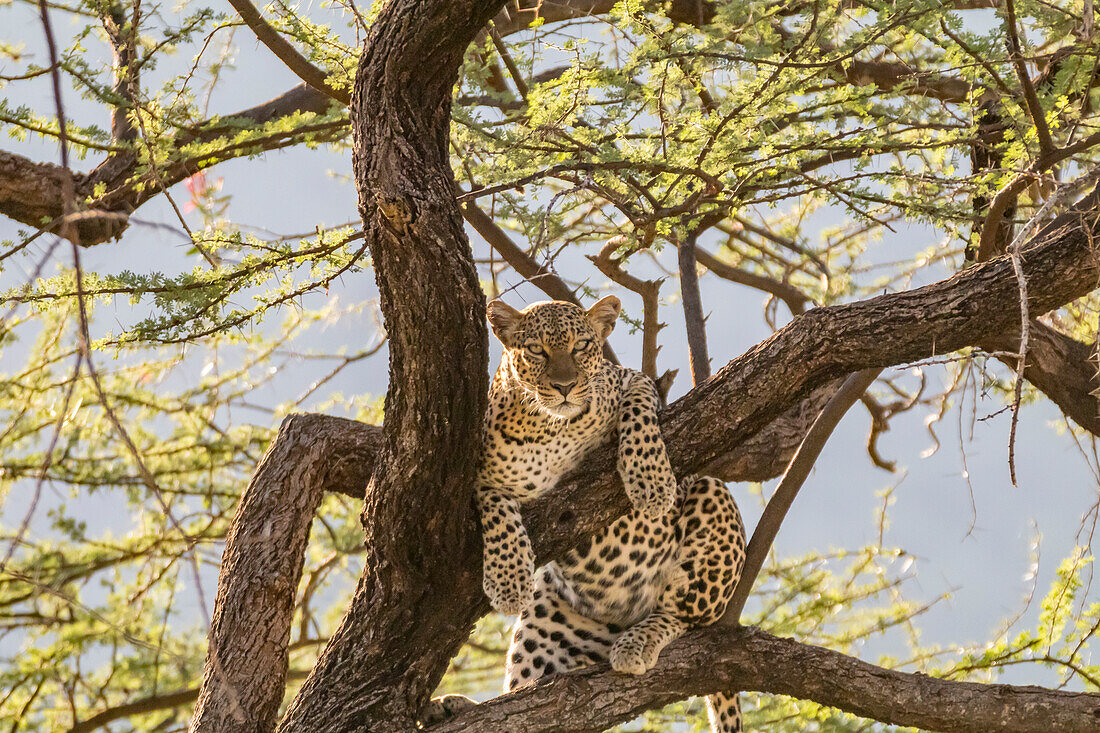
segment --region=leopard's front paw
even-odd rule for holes
[[[463,695],[457,694],[450,694],[431,699],[420,714],[420,722],[423,727],[427,727],[451,718],[463,710],[476,706],[475,701]]]
[[[668,468],[660,469],[656,467],[636,466],[627,465],[625,461],[620,461],[619,469],[629,498],[635,510],[644,514],[648,519],[655,520],[664,516],[672,510],[677,494],[677,483],[675,477]]]
[[[645,640],[632,635],[628,632],[617,639],[610,652],[610,662],[613,669],[621,673],[636,675],[642,675],[651,669],[656,663],[658,651],[654,645],[646,644]]]
[[[493,608],[504,615],[518,616],[534,602],[534,563],[533,558],[521,560],[517,566],[486,567],[483,579],[483,589]]]

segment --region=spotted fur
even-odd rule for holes
[[[506,661],[505,692],[530,685],[544,676],[608,660],[616,671],[642,675],[655,664],[661,649],[690,628],[715,623],[725,611],[744,563],[745,532],[737,506],[722,481],[709,477],[689,478],[681,482],[671,513],[653,520],[637,510],[621,518],[589,542],[568,553],[561,562],[549,564],[539,572],[532,605],[522,613],[514,629]],[[738,696],[712,695],[705,700],[713,733],[734,733],[742,729]],[[434,699],[424,720],[435,723],[475,703],[455,695]]]
[[[539,575],[532,607],[522,614],[515,628],[506,663],[505,691],[531,684],[545,675],[608,660],[616,671],[638,675],[652,669],[662,649],[690,628],[712,624],[724,614],[744,564],[745,534],[740,514],[727,488],[719,479],[690,477],[681,483],[673,512],[655,521],[636,511],[616,521],[592,541],[566,555],[562,562],[549,564]],[[706,700],[713,732],[728,733],[742,730],[738,697],[715,695]]]
[[[611,295],[586,311],[566,302],[537,303],[520,312],[496,300],[488,305],[489,320],[506,350],[491,387],[479,477],[478,499],[484,539],[484,589],[495,609],[519,617],[507,658],[505,689],[510,690],[556,672],[608,659],[618,672],[642,674],[653,666],[661,650],[690,627],[714,623],[725,610],[744,561],[744,530],[737,507],[725,486],[715,478],[687,479],[677,487],[657,421],[658,393],[650,378],[605,360],[600,350],[618,315],[619,301]],[[520,515],[520,504],[551,488],[588,453],[617,432],[618,469],[634,508],[592,540],[545,567],[535,580],[534,555]],[[741,730],[738,698],[714,696],[708,698],[713,730],[728,733]],[[474,704],[460,695],[434,699],[422,717],[428,724]]]
[[[535,559],[520,513],[520,504],[554,486],[562,476],[572,469],[594,448],[618,433],[618,468],[633,506],[651,520],[666,515],[675,498],[676,484],[657,422],[658,396],[654,382],[640,373],[614,364],[602,357],[602,346],[612,329],[620,307],[618,299],[609,295],[586,311],[571,303],[556,301],[537,303],[520,312],[497,300],[488,304],[489,321],[505,349],[490,390],[479,476],[478,500],[484,541],[483,587],[493,607],[504,614],[519,615],[533,600]]]

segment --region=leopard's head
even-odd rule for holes
[[[487,309],[488,318],[494,332],[505,348],[502,365],[533,399],[538,408],[551,416],[567,419],[578,415],[588,406],[591,380],[603,361],[602,346],[613,328],[621,307],[619,298],[607,295],[587,310],[566,301],[551,301],[535,303],[520,311],[499,300],[489,302]]]

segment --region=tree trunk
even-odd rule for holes
[[[472,501],[482,419],[488,390],[488,349],[483,296],[457,204],[448,150],[451,98],[465,48],[499,9],[504,0],[390,0],[376,19],[360,60],[352,98],[354,168],[361,212],[377,278],[390,351],[390,386],[386,397],[382,447],[366,498],[362,517],[368,551],[365,570],[344,618],[284,719],[281,731],[315,731],[322,720],[326,731],[413,730],[415,714],[435,687],[484,606],[479,575],[466,560],[480,553]]]

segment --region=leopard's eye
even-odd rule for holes
[[[578,353],[588,349],[592,343],[590,339],[583,339],[578,341],[574,344],[572,349],[574,353]]]
[[[526,352],[530,355],[539,358],[545,358],[546,353],[542,346],[538,344],[530,344],[524,347]]]

